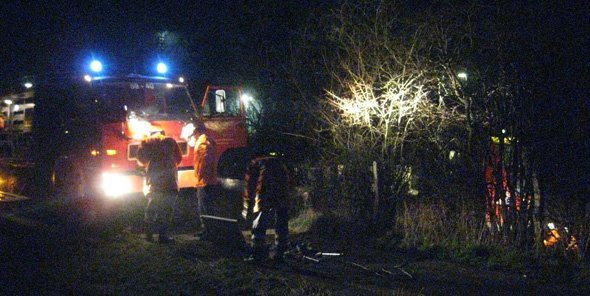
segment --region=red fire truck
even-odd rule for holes
[[[247,145],[247,129],[241,89],[233,87],[208,87],[200,104],[195,103],[183,81],[162,77],[151,77],[135,75],[123,76],[59,75],[27,78],[7,91],[0,92],[0,101],[3,123],[0,129],[0,182],[5,181],[11,170],[30,171],[22,174],[19,187],[35,185],[37,190],[49,189],[53,193],[81,196],[90,194],[113,197],[142,192],[144,170],[137,163],[136,154],[140,141],[151,134],[161,132],[175,139],[181,147],[183,156],[178,175],[180,189],[194,187],[193,152],[195,140],[198,136],[194,133],[196,121],[202,120],[217,142],[219,155],[219,173],[221,177],[240,176],[233,169],[240,169],[244,164],[237,160]],[[0,188],[0,192],[12,189]]]

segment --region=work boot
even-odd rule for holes
[[[284,256],[284,251],[280,251],[277,249],[274,250],[269,253],[270,257],[270,258],[274,264],[281,264],[285,263]]]
[[[171,243],[174,241],[167,235],[169,227],[167,223],[161,223],[161,224],[158,228],[159,237],[159,241],[157,241],[161,244],[166,244]]]

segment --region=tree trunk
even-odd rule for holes
[[[537,175],[534,171],[532,177],[534,196],[533,195],[534,215],[533,213],[534,221],[534,228],[537,248],[539,251],[543,244],[543,230],[542,226],[543,220],[543,202],[540,191]]]

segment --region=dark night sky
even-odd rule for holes
[[[84,71],[93,55],[105,61],[105,69],[124,73],[134,71],[145,74],[152,70],[142,65],[154,65],[157,58],[166,58],[165,54],[159,56],[156,50],[155,33],[164,30],[179,33],[189,45],[181,71],[211,80],[211,76],[233,73],[246,60],[263,70],[265,63],[273,63],[262,49],[289,45],[290,32],[298,21],[305,19],[309,8],[317,1],[309,0],[284,2],[267,0],[255,1],[238,0],[226,1],[105,1],[96,2],[44,1],[32,5],[27,1],[10,1],[1,6],[0,33],[0,80],[13,79],[36,72]],[[580,161],[578,155],[585,159],[590,153],[589,93],[590,45],[590,6],[587,0],[558,3],[551,1],[539,1],[539,5],[528,5],[538,10],[529,21],[539,23],[529,28],[541,27],[547,34],[532,33],[522,48],[532,51],[529,65],[537,68],[528,79],[535,82],[537,94],[548,94],[542,102],[537,96],[531,103],[539,107],[539,124],[544,126],[547,138],[558,142],[545,141],[544,145],[567,147],[572,162]],[[252,75],[260,75],[257,68]],[[253,49],[252,44],[259,46]]]
[[[127,1],[103,1],[98,3],[61,1],[53,3],[49,1],[40,1],[36,4],[24,4],[20,1],[14,1],[2,7],[2,75],[27,74],[30,70],[49,71],[79,70],[94,55],[103,59],[115,66],[123,64],[130,64],[134,57],[146,55],[146,44],[155,40],[154,33],[160,30],[177,30],[184,26],[188,29],[194,26],[191,22],[193,10],[200,3],[196,1],[187,7],[179,1],[143,1],[139,2]]]
[[[1,6],[0,31],[0,79],[19,77],[40,71],[82,71],[93,55],[104,60],[113,71],[124,72],[146,72],[152,69],[141,68],[159,58],[167,58],[166,53],[160,56],[156,50],[156,40],[155,33],[163,31],[178,32],[188,46],[187,69],[180,70],[192,74],[202,74],[198,67],[204,67],[210,71],[229,72],[242,60],[238,51],[254,44],[268,43],[277,46],[288,43],[290,30],[294,29],[298,21],[306,17],[310,8],[317,1],[307,0],[287,2],[234,0],[230,1],[203,0],[199,1],[118,1],[107,0],[78,2],[62,1],[30,1],[40,3],[32,4],[27,1],[11,1]],[[538,5],[538,10],[555,11],[544,14],[538,25],[550,27],[544,45],[535,46],[536,40],[528,40],[530,49],[544,51],[538,60],[547,70],[547,76],[553,79],[570,81],[586,89],[588,71],[590,67],[588,38],[590,22],[590,5],[585,1],[570,1],[580,5]],[[231,43],[232,52],[225,52],[213,46]],[[211,69],[209,60],[218,60],[219,69]],[[244,56],[252,56],[252,52],[243,52]]]
[[[171,67],[185,65],[187,69],[179,69],[184,73],[199,75],[205,72],[196,68],[206,68],[211,72],[231,72],[240,60],[240,52],[224,52],[224,48],[242,49],[247,46],[275,39],[277,44],[286,43],[283,34],[295,26],[291,24],[301,19],[302,10],[298,7],[307,7],[305,3],[315,1],[306,1],[295,3],[288,2],[235,0],[231,1],[106,1],[95,2],[43,1],[30,1],[41,3],[31,4],[27,1],[13,1],[1,7],[1,25],[0,80],[28,75],[32,72],[83,71],[93,55],[105,61],[105,67],[114,72],[126,73],[134,71],[147,75],[153,68],[143,68],[157,59],[167,59],[170,54],[157,51],[156,33],[165,31],[177,33],[176,49],[183,47],[185,61],[168,60],[169,64],[180,63]],[[216,61],[216,68],[211,68],[212,60]]]

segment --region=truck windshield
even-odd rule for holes
[[[181,85],[174,85],[167,83],[148,81],[134,81],[132,82],[116,82],[98,83],[93,85],[93,94],[95,101],[105,112],[103,113],[108,121],[120,121],[122,116],[136,116],[151,120],[172,120],[189,118],[193,113],[193,106],[189,95],[185,87]]]

